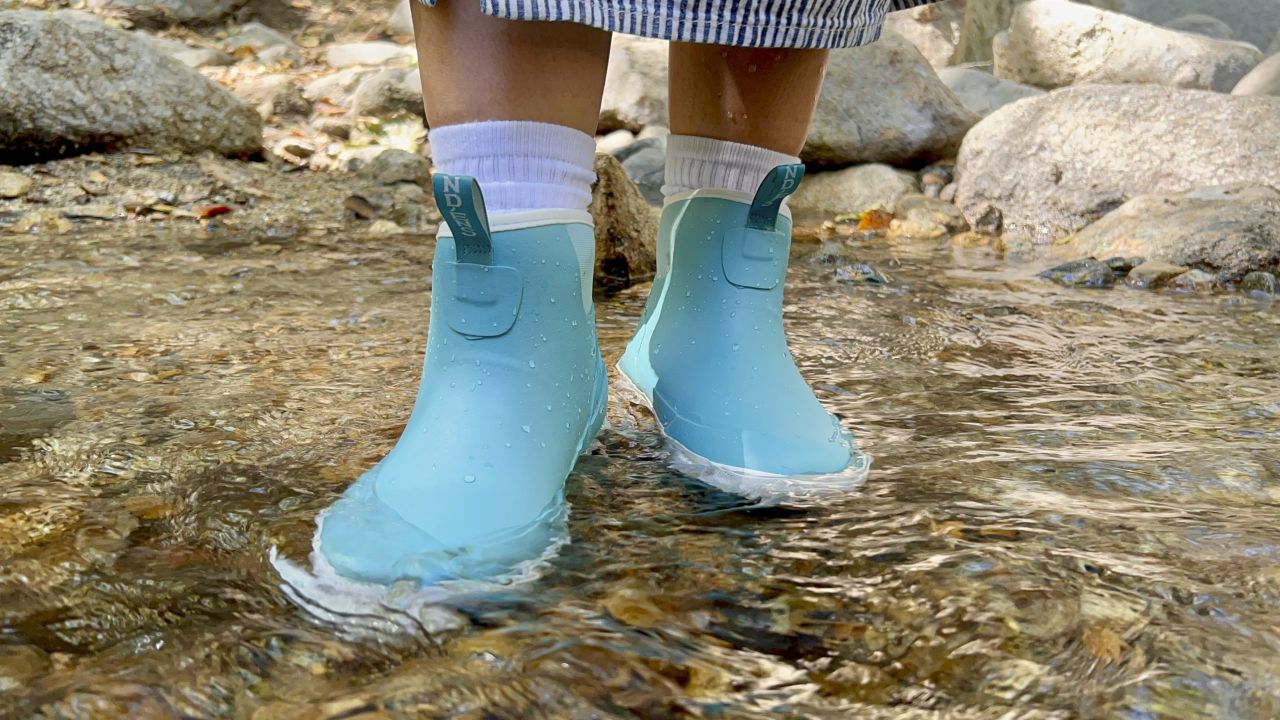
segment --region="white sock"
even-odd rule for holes
[[[664,196],[697,189],[715,189],[735,191],[753,195],[768,172],[778,165],[799,163],[799,158],[760,147],[728,141],[692,136],[670,135],[668,139],[663,192]]]
[[[594,168],[595,142],[591,136],[570,127],[531,121],[485,121],[432,128],[428,134],[434,166],[441,172],[475,177],[479,181],[488,214],[538,209],[562,209],[587,210],[591,200],[591,187],[595,180]]]

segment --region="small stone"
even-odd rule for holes
[[[34,211],[26,214],[19,218],[9,230],[18,234],[39,233],[62,234],[72,229],[72,224],[66,219],[51,211]]]
[[[226,52],[211,48],[191,48],[172,52],[170,56],[189,67],[199,68],[204,67],[225,67],[235,64],[235,58]]]
[[[354,125],[351,119],[343,117],[323,116],[315,118],[312,122],[312,126],[317,130],[325,133],[336,139],[346,140],[350,138]]]
[[[1154,260],[1140,263],[1129,271],[1125,279],[1125,284],[1131,287],[1142,289],[1153,289],[1166,283],[1171,279],[1187,271],[1189,268],[1161,261]]]
[[[367,232],[372,235],[387,235],[400,234],[406,232],[403,228],[393,221],[386,219],[379,219],[372,222],[367,229]]]
[[[289,37],[259,22],[249,22],[242,26],[239,31],[226,38],[223,42],[224,48],[229,52],[234,54],[238,51],[251,50],[261,58],[262,52],[270,47],[280,47],[291,48],[296,47]]]
[[[632,132],[624,128],[622,128],[596,138],[596,152],[614,155],[615,154],[635,142],[636,138]]]
[[[1179,291],[1191,293],[1207,293],[1212,291],[1216,283],[1214,275],[1198,269],[1192,269],[1170,280],[1170,286]]]
[[[947,234],[947,227],[927,219],[899,219],[895,218],[890,223],[888,230],[887,237],[892,240],[932,240],[940,238]]]
[[[424,116],[423,99],[419,74],[416,68],[391,68],[377,72],[363,80],[355,91],[351,101],[353,113],[359,116],[389,117],[402,113],[407,113]]]
[[[844,284],[861,285],[886,285],[889,281],[884,275],[868,264],[859,262],[837,267],[835,273],[836,280]]]
[[[32,179],[19,173],[13,172],[0,172],[0,198],[9,199],[19,198],[25,195],[30,190],[33,185]]]
[[[941,226],[948,232],[958,232],[970,229],[969,225],[962,212],[954,205],[941,199],[920,194],[906,194],[899,199],[893,213],[898,220],[923,222]]]
[[[324,60],[330,67],[339,68],[366,65],[380,65],[395,61],[407,61],[417,56],[411,46],[402,46],[395,43],[380,41],[370,42],[343,43],[330,45],[325,51]]]
[[[1094,259],[1081,259],[1062,264],[1041,273],[1040,277],[1048,279],[1066,287],[1097,288],[1111,288],[1114,284],[1114,275],[1110,267],[1103,263]]]
[[[423,188],[429,188],[431,183],[430,161],[420,155],[401,149],[392,148],[382,151],[359,171],[359,175],[380,185],[392,185],[402,182],[414,183]]]
[[[1125,276],[1134,268],[1143,264],[1144,259],[1140,257],[1112,257],[1102,261],[1106,264],[1119,276]]]
[[[71,207],[63,210],[63,216],[72,219],[84,219],[107,220],[115,219],[120,216],[120,211],[118,207],[112,205],[102,204],[87,204],[85,205]]]
[[[1247,295],[1266,298],[1274,297],[1277,293],[1277,277],[1271,273],[1264,271],[1254,271],[1245,275],[1240,284],[1241,291]]]

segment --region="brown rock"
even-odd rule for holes
[[[594,221],[596,244],[595,277],[596,287],[603,292],[612,292],[652,279],[656,270],[656,243],[659,220],[659,211],[647,203],[640,190],[629,178],[619,162],[609,155],[597,154],[595,164],[597,180],[594,186],[590,211]]]

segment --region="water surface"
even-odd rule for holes
[[[5,238],[0,244],[0,716],[21,717],[390,718],[854,718],[1274,718],[1280,707],[1280,307],[1243,299],[1060,289],[1033,277],[1041,264],[1004,263],[981,250],[862,243],[848,252],[890,277],[889,285],[843,284],[813,245],[797,246],[785,308],[793,349],[806,375],[876,460],[864,487],[818,506],[759,507],[668,472],[653,421],[642,409],[614,397],[601,449],[581,461],[568,484],[571,542],[530,588],[463,600],[443,609],[454,629],[371,637],[316,618],[288,602],[267,559],[271,548],[305,560],[316,514],[394,443],[416,392],[429,287],[430,242],[323,230],[295,235],[159,230]],[[616,360],[643,306],[644,287],[598,304],[605,360]]]

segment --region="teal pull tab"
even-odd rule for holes
[[[436,173],[433,178],[433,189],[436,203],[454,236],[457,262],[485,265],[492,265],[492,241],[482,194],[478,183],[474,177]]]
[[[805,170],[804,165],[799,163],[777,166],[768,173],[756,192],[748,214],[748,227],[756,229],[771,231],[775,229],[777,219],[784,199],[795,191],[804,175]]]

